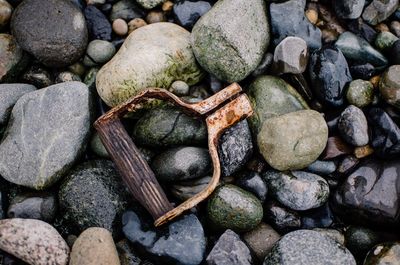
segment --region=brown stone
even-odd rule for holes
[[[357,147],[355,148],[354,153],[355,157],[360,159],[366,157],[370,155],[374,152],[374,149],[369,145],[365,145],[367,146]]]
[[[129,20],[128,27],[128,34],[129,34],[135,30],[143,26],[147,25],[146,21],[140,18],[136,18],[134,19],[130,21]]]
[[[329,137],[328,140],[326,147],[322,155],[321,156],[322,159],[330,159],[346,154],[351,154],[353,151],[352,147],[351,147],[344,142],[341,138],[337,136],[332,136],[334,137]]]
[[[165,14],[161,11],[150,11],[147,15],[145,19],[147,22],[149,24],[163,22],[167,21],[166,20]]]
[[[167,1],[163,3],[162,7],[162,11],[167,12],[171,12],[173,8],[174,3],[171,1]]]
[[[244,240],[260,261],[264,260],[265,256],[269,253],[275,243],[280,239],[280,235],[269,225],[264,223],[260,223],[256,228],[244,234],[243,237]]]

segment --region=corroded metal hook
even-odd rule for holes
[[[223,131],[238,122],[252,115],[253,111],[248,97],[244,94],[240,94],[242,90],[238,83],[234,83],[210,97],[198,103],[188,103],[166,90],[158,88],[149,88],[133,97],[123,104],[115,107],[98,119],[94,124],[104,145],[133,196],[146,208],[155,220],[155,226],[159,226],[178,216],[207,198],[218,185],[221,173],[220,163],[217,150],[219,138]],[[152,171],[127,133],[120,120],[126,114],[142,108],[150,101],[156,99],[165,100],[181,108],[187,114],[205,118],[208,132],[208,145],[213,164],[213,177],[205,189],[175,208],[170,203]]]

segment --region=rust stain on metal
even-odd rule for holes
[[[98,130],[105,124],[111,120],[119,119],[129,112],[132,112],[142,107],[144,103],[154,99],[158,99],[165,100],[181,108],[187,114],[205,118],[208,132],[208,145],[213,164],[213,176],[206,188],[194,196],[173,209],[163,212],[162,216],[155,219],[155,226],[159,226],[173,219],[204,200],[211,194],[218,185],[221,173],[220,163],[217,150],[218,144],[218,140],[223,131],[238,122],[253,114],[253,110],[246,94],[239,94],[243,91],[237,83],[234,83],[212,96],[200,102],[191,104],[184,101],[166,90],[158,88],[149,88],[121,105],[117,106],[101,117],[95,122],[95,126]],[[149,202],[151,202],[150,193],[145,193]],[[119,141],[118,137],[112,140]]]

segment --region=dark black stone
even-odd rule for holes
[[[211,74],[209,74],[207,79],[210,89],[213,93],[216,93],[223,89],[223,83],[221,81]]]
[[[110,15],[112,8],[112,4],[108,3],[104,4],[100,7],[100,9],[104,14],[108,16],[109,15]]]
[[[314,209],[304,212],[302,212],[302,228],[306,229],[321,228],[325,228],[331,226],[334,220],[333,219],[334,217],[328,203],[327,203],[322,206],[318,208]]]
[[[253,152],[252,136],[250,130],[247,120],[243,120],[225,131],[222,135],[219,141],[219,150],[220,162],[223,176],[228,176],[236,172],[244,166],[252,156]]]
[[[347,62],[341,51],[339,49],[332,47],[325,47],[312,53],[310,60],[310,66],[309,68],[311,85],[318,99],[327,104],[336,107],[343,105],[343,101],[345,87],[348,82],[352,81],[352,77],[351,77]]]
[[[355,20],[350,20],[347,25],[348,26],[348,30],[352,32],[358,36],[365,39],[370,43],[374,43],[376,37],[378,33],[370,26],[364,22],[360,17],[359,19]]]
[[[279,44],[285,37],[292,36],[299,37],[306,41],[308,47],[313,50],[321,48],[321,33],[320,29],[315,26],[306,18],[304,14],[305,4],[306,1],[300,0],[292,0],[281,3],[270,3],[270,12],[272,36],[272,41],[275,46]]]
[[[371,144],[374,149],[376,154],[381,157],[387,158],[391,158],[400,153],[400,129],[394,122],[391,118],[383,109],[379,108],[372,108],[369,112],[367,117],[369,122],[369,126],[371,130]]]
[[[389,53],[391,55],[387,57],[390,59],[391,64],[396,65],[400,64],[400,40],[397,40],[392,46]]]
[[[173,14],[177,23],[182,26],[188,29],[191,29],[199,18],[204,14],[209,11],[212,7],[210,3],[206,1],[188,0],[179,0],[174,4],[173,9]]]
[[[7,213],[7,218],[15,218],[36,219],[44,221],[50,223],[55,217],[58,208],[57,201],[54,195],[49,193],[28,193],[26,194],[20,194],[13,198],[10,203]]]
[[[1,250],[0,251],[0,264],[3,265],[28,265],[28,264],[9,254]]]
[[[247,171],[240,174],[236,181],[236,185],[254,194],[259,198],[262,203],[266,200],[268,189],[266,184],[262,177],[261,177],[259,173],[251,171]]]
[[[147,13],[135,2],[137,1],[127,0],[122,0],[115,3],[112,8],[110,16],[111,21],[112,21],[118,18],[124,19],[125,21],[129,21],[135,18],[143,18]]]
[[[98,9],[94,6],[90,5],[85,8],[84,13],[86,19],[90,37],[91,40],[96,39],[111,41],[112,28],[110,23],[106,16]]]
[[[6,200],[5,195],[5,193],[4,192],[0,190],[0,220],[5,218],[5,213],[4,209]]]
[[[397,223],[400,219],[400,161],[381,161],[374,159],[361,162],[359,167],[351,174],[347,178],[338,188],[333,196],[331,205],[334,212],[345,220],[351,223],[364,224],[392,225]]]
[[[374,66],[372,64],[366,63],[368,64],[358,65],[354,65],[350,66],[350,70],[351,76],[355,79],[360,79],[367,80],[374,76],[376,74],[376,70]]]
[[[84,10],[86,6],[86,4],[84,0],[71,0],[71,2],[75,4],[81,11],[85,11]]]
[[[293,230],[299,229],[301,226],[301,219],[300,215],[296,212],[289,209],[285,208],[276,202],[271,200],[267,201],[264,208],[264,216],[268,222],[272,226],[281,233],[286,233]]]
[[[333,2],[334,9],[338,17],[344,19],[355,19],[361,16],[365,1],[363,0],[336,0],[331,2]]]
[[[187,214],[159,228],[154,228],[153,220],[148,214],[138,210],[125,212],[122,217],[123,232],[128,240],[132,243],[135,248],[145,253],[157,262],[162,262],[162,264],[171,264],[194,265],[200,264],[205,254],[206,242],[202,225],[194,214]]]
[[[35,64],[30,67],[29,67],[27,71],[23,74],[22,79],[25,82],[33,85],[38,88],[43,88],[49,86],[53,84],[53,78],[50,74],[48,70],[38,65]]]
[[[380,242],[379,235],[374,231],[368,228],[356,226],[351,226],[346,229],[345,234],[345,238],[346,246],[355,257],[358,260],[362,261],[370,249],[374,246]]]

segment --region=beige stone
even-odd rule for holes
[[[111,234],[107,229],[97,227],[87,228],[84,232],[83,231],[75,242],[72,248],[69,265],[120,265],[119,257]]]
[[[316,160],[323,151],[326,145],[328,137],[328,128],[326,123],[322,116],[319,112],[312,110],[302,110],[271,118],[267,120],[263,123],[260,131],[257,137],[258,146],[262,155],[268,163],[274,168],[281,171],[288,170],[295,170],[304,168]]]
[[[260,261],[263,261],[265,257],[269,252],[272,248],[275,243],[280,239],[280,235],[269,225],[264,223],[260,223],[256,228],[244,234],[243,237],[244,240]]]

